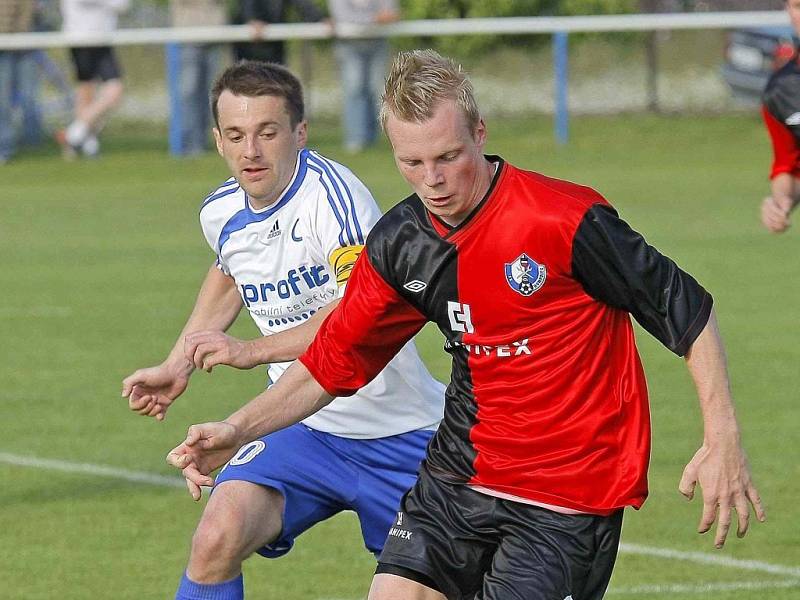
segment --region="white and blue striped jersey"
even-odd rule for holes
[[[218,267],[234,279],[245,306],[263,335],[271,335],[301,324],[319,309],[344,293],[346,281],[371,229],[381,214],[370,192],[348,168],[305,148],[300,151],[292,180],[274,203],[260,210],[253,209],[244,191],[232,177],[205,199],[200,212],[200,221],[207,241],[216,254]],[[351,397],[339,398],[302,422],[314,429],[349,438],[374,438],[390,436],[418,429],[432,429],[438,425],[443,413],[444,386],[429,375],[411,340],[372,382]],[[275,382],[291,363],[276,363],[269,366],[269,378]]]

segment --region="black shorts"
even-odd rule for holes
[[[607,517],[591,515],[565,515],[534,506],[493,497],[475,491],[464,485],[454,485],[435,479],[423,466],[417,483],[404,497],[396,520],[388,535],[376,572],[392,574],[416,581],[443,593],[451,600],[599,600],[605,593],[617,554],[623,513],[621,509]]]
[[[78,81],[83,82],[92,81],[98,79],[104,81],[121,78],[121,71],[112,48],[110,47],[83,47],[70,49],[75,70],[76,77]]]

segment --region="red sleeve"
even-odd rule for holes
[[[342,300],[337,307],[324,321],[308,349],[299,359],[309,370],[318,383],[332,396],[350,396],[371,381],[421,328],[426,322],[426,318],[398,294],[375,270],[364,251],[357,261]]]
[[[785,125],[771,114],[766,107],[762,105],[762,114],[770,136],[773,148],[774,156],[770,176],[770,180],[780,173],[790,173],[796,176],[800,176],[800,150],[793,134]]]

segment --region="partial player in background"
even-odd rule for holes
[[[382,553],[369,597],[374,600],[452,599],[457,600],[599,600],[604,595],[615,561],[625,506],[640,507],[646,499],[650,438],[649,402],[644,372],[637,350],[631,317],[685,362],[696,387],[703,418],[703,443],[685,467],[678,489],[690,500],[699,482],[704,503],[698,531],[706,532],[717,522],[714,546],[723,547],[736,512],[738,536],[748,532],[751,503],[759,520],[765,517],[742,447],[728,380],[726,361],[709,292],[627,225],[601,195],[593,189],[512,166],[499,156],[483,154],[488,132],[476,104],[472,84],[458,65],[430,50],[399,53],[386,81],[381,116],[399,170],[414,192],[379,219],[356,266],[341,304],[324,322],[310,347],[276,384],[222,422],[194,425],[168,458],[194,486],[212,482],[208,474],[245,443],[317,410],[332,398],[358,391],[427,320],[437,323],[453,362],[443,422],[430,443],[417,483],[405,496]]]
[[[133,410],[162,420],[170,404],[185,390],[193,369],[225,364],[242,369],[269,363],[269,377],[274,383],[309,344],[325,316],[338,304],[354,263],[380,213],[369,191],[349,169],[306,148],[307,130],[301,84],[286,68],[273,64],[244,61],[224,71],[212,90],[216,145],[234,175],[203,201],[200,213],[201,229],[218,258],[206,276],[192,313],[167,359],[159,366],[137,371],[123,381],[123,392]],[[175,598],[243,598],[242,561],[254,552],[275,558],[289,551],[297,534],[345,509],[358,513],[366,548],[379,554],[403,493],[412,485],[427,444],[442,416],[444,386],[430,376],[410,341],[372,383],[354,396],[333,401],[328,407],[294,426],[244,445],[221,473],[194,536],[189,563]],[[244,305],[265,337],[249,341],[238,340],[224,334]]]
[[[74,40],[70,51],[77,81],[75,93],[75,104],[74,119],[65,130],[57,132],[56,139],[61,144],[65,159],[80,156],[95,157],[99,152],[99,134],[110,114],[122,101],[124,88],[121,70],[114,49],[110,46],[80,46],[80,37],[101,34],[110,34],[117,29],[118,15],[128,9],[131,0],[96,0],[89,2],[82,0],[60,0],[61,12],[63,21],[62,30]]]
[[[773,152],[773,160],[770,175],[771,195],[764,199],[761,206],[761,220],[765,227],[775,233],[782,233],[791,226],[791,214],[800,200],[800,55],[797,50],[790,60],[770,78],[763,95],[762,114],[772,142]],[[785,7],[796,34],[800,35],[800,0],[785,0]]]

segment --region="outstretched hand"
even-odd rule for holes
[[[214,366],[222,364],[241,369],[250,369],[258,364],[249,350],[248,343],[228,335],[218,330],[208,330],[191,333],[185,337],[184,346],[184,356],[198,368],[210,372]]]
[[[766,516],[759,494],[752,481],[746,457],[738,442],[710,447],[705,444],[698,450],[685,468],[679,486],[679,491],[690,501],[693,497],[696,484],[700,483],[703,499],[703,512],[698,527],[698,532],[702,534],[710,530],[716,520],[717,526],[714,545],[718,549],[723,547],[732,522],[732,513],[735,509],[738,518],[737,536],[741,538],[745,535],[749,526],[751,504],[757,518],[761,522],[765,521]]]
[[[170,405],[186,390],[192,370],[191,364],[177,365],[164,363],[158,366],[138,370],[124,379],[122,383],[122,397],[127,397],[130,409],[143,416],[155,417],[159,421],[163,420]]]
[[[228,462],[236,453],[241,445],[237,428],[226,422],[213,422],[196,425],[189,426],[186,439],[169,453],[166,458],[167,463],[181,470],[185,479],[190,493],[195,501],[200,500],[202,493],[201,486],[212,486],[214,481],[209,474]]]

